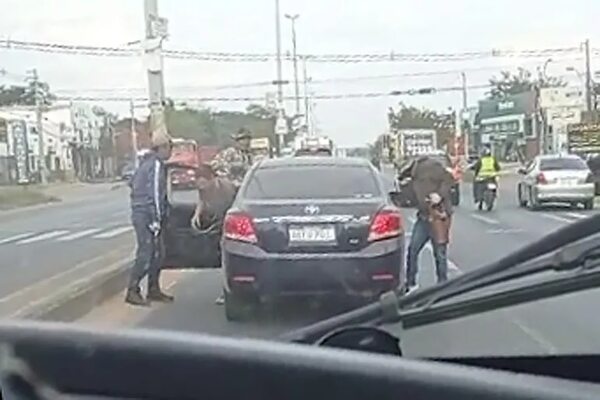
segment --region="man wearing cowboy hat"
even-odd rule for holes
[[[135,231],[137,242],[136,257],[131,273],[125,301],[133,305],[147,305],[149,301],[168,302],[173,302],[173,297],[161,292],[159,279],[163,253],[162,231],[165,225],[168,211],[167,188],[167,174],[164,162],[171,156],[172,144],[171,139],[165,131],[157,130],[152,137],[152,149],[145,153],[131,180],[131,199],[132,221]],[[141,294],[140,283],[148,275],[148,290],[146,298]]]
[[[227,148],[218,153],[211,162],[211,166],[215,172],[219,177],[228,178],[238,189],[246,173],[252,164],[252,159],[250,149],[251,133],[245,128],[241,128],[236,135],[232,136],[235,141],[234,145]]]
[[[232,183],[236,191],[239,189],[246,173],[252,165],[252,157],[250,151],[250,147],[251,135],[250,131],[245,128],[241,128],[236,135],[232,135],[235,142],[235,144],[223,150],[212,160],[210,164],[213,170],[219,178],[226,178]],[[220,305],[224,304],[224,296],[220,295],[216,300],[216,304]]]

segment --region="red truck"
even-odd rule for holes
[[[173,143],[172,155],[167,163],[173,166],[170,173],[171,184],[174,189],[191,189],[195,187],[196,173],[197,167],[202,163],[210,162],[217,153],[219,149],[215,146],[198,146],[195,140],[188,139],[174,138]]]

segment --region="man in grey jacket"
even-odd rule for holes
[[[441,163],[434,159],[426,156],[422,156],[412,162],[405,168],[400,171],[398,179],[403,180],[408,178],[412,179],[412,185],[417,203],[417,217],[413,227],[407,255],[407,287],[409,292],[418,288],[417,282],[418,264],[418,256],[427,242],[431,240],[435,259],[437,282],[447,281],[447,240],[434,240],[431,223],[432,222],[431,207],[442,209],[450,218],[452,213],[451,190],[454,180],[452,175]]]
[[[131,192],[131,217],[137,240],[137,246],[135,260],[131,273],[125,301],[133,305],[147,305],[149,301],[172,302],[174,298],[161,291],[159,281],[161,267],[163,256],[163,233],[168,216],[169,206],[167,195],[167,174],[164,162],[171,156],[172,143],[168,135],[158,131],[152,138],[152,149],[144,155],[130,182]],[[140,284],[144,276],[148,276],[148,291],[146,299],[141,295]]]

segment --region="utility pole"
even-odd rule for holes
[[[139,163],[137,155],[138,151],[137,144],[137,139],[136,124],[133,99],[130,99],[130,106],[131,128],[131,134],[130,132],[131,137],[132,149],[132,153],[135,168],[137,169]]]
[[[588,112],[592,112],[592,79],[591,74],[590,57],[589,38],[584,43],[585,50],[586,74],[586,108]]]
[[[296,27],[295,22],[299,16],[298,14],[292,15],[287,14],[284,16],[291,21],[292,35],[293,57],[294,78],[295,82],[295,95],[296,111],[296,115],[300,115],[300,105],[299,82],[298,74],[297,55],[297,50]]]
[[[167,36],[167,20],[159,17],[157,0],[144,0],[145,32],[146,33],[144,50],[146,59],[147,67],[148,89],[149,89],[151,133],[153,134],[157,131],[160,130],[166,133],[166,127],[164,113],[165,96],[163,66],[162,47],[162,42]]]
[[[469,150],[468,148],[469,144],[469,135],[470,133],[468,129],[462,129],[467,127],[463,123],[463,116],[466,112],[468,108],[467,87],[467,80],[465,72],[461,72],[462,90],[462,110],[458,119],[459,127],[461,131],[463,140],[463,148],[465,159],[467,159]]]
[[[306,64],[306,58],[302,57],[303,67],[303,72],[304,94],[304,100],[305,116],[306,132],[307,136],[311,136],[310,118],[310,114],[308,84],[308,80]]]
[[[281,109],[283,108],[283,91],[282,70],[281,47],[281,36],[280,15],[280,11],[279,0],[275,0],[275,12],[276,34],[276,48],[277,70],[277,94],[278,108]]]
[[[47,175],[46,170],[44,130],[43,129],[43,105],[44,99],[39,80],[37,69],[30,70],[31,76],[30,78],[33,85],[35,102],[36,118],[36,129],[38,133],[38,150],[39,154],[38,161],[38,167],[40,175],[40,181],[43,185],[47,183]]]
[[[276,36],[276,55],[277,77],[276,81],[274,82],[277,86],[277,116],[275,129],[276,133],[279,138],[278,156],[280,156],[285,146],[285,136],[287,132],[287,123],[285,119],[285,116],[283,100],[283,86],[282,70],[281,47],[281,37],[280,14],[279,0],[275,0],[275,14]]]
[[[461,72],[462,90],[462,107],[464,111],[468,108],[467,101],[467,85],[466,74],[463,72]]]

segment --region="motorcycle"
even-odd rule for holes
[[[478,209],[481,210],[485,207],[486,211],[490,211],[493,209],[495,201],[497,197],[497,191],[498,187],[496,177],[492,178],[489,178],[481,181],[479,184],[483,186],[480,190],[482,191],[481,197],[478,203]]]

